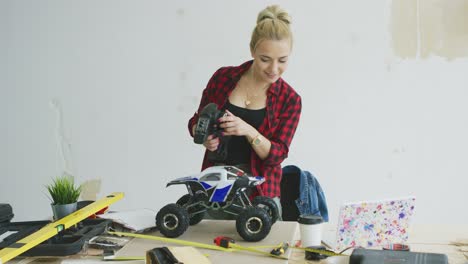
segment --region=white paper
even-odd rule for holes
[[[145,209],[139,209],[126,211],[112,212],[107,213],[98,215],[99,218],[110,219],[117,223],[121,224],[125,227],[134,231],[141,231],[146,229],[155,227],[156,223],[155,222],[155,217],[157,212],[153,211],[154,210],[143,208]]]

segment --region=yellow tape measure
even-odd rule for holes
[[[178,239],[169,238],[157,236],[149,235],[145,235],[132,233],[122,232],[107,232],[110,234],[115,235],[132,237],[152,240],[159,241],[166,243],[170,243],[201,248],[217,250],[231,252],[235,250],[247,251],[265,255],[277,258],[286,259],[286,257],[274,255],[269,252],[259,250],[258,248],[263,248],[267,247],[272,248],[279,246],[277,245],[269,246],[247,247],[242,246],[232,243],[230,248],[227,248],[215,245]],[[320,254],[328,256],[345,256],[345,255],[326,250],[298,247],[290,246],[289,248],[297,249]]]
[[[108,234],[132,237],[146,239],[164,242],[167,243],[179,244],[181,245],[190,246],[215,250],[226,251],[232,251],[232,249],[230,249],[214,245],[203,243],[184,240],[155,236],[138,234],[123,232],[113,232],[109,231]]]

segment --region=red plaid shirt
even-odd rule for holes
[[[301,114],[301,98],[287,82],[280,78],[276,82],[271,85],[267,92],[266,115],[264,120],[258,129],[261,134],[271,142],[271,148],[268,157],[262,161],[254,151],[251,152],[251,171],[252,175],[259,175],[265,177],[265,182],[260,187],[260,194],[271,197],[280,197],[280,185],[282,174],[281,163],[288,155],[289,147],[296,130]],[[198,113],[209,103],[216,103],[221,110],[226,103],[230,94],[243,74],[249,69],[254,61],[249,61],[237,67],[223,67],[216,71],[204,89],[198,110],[188,122],[189,131],[192,136],[192,129],[198,118]],[[202,170],[213,165],[206,159],[206,151],[202,166]]]

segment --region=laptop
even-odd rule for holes
[[[415,197],[406,197],[401,198],[371,201],[365,201],[343,204],[340,208],[335,240],[324,237],[324,242],[335,250],[339,251],[350,247],[377,248],[385,247],[393,243],[405,243],[408,239],[408,228],[414,213]]]

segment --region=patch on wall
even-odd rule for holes
[[[393,0],[391,5],[390,30],[392,37],[392,45],[395,55],[402,58],[428,58],[431,54],[443,57],[449,59],[453,59],[463,57],[468,57],[468,0]]]
[[[82,185],[82,189],[81,198],[84,200],[93,200],[93,201],[97,200],[97,195],[99,194],[101,187],[101,179],[92,179],[94,180],[89,180],[83,183]]]

